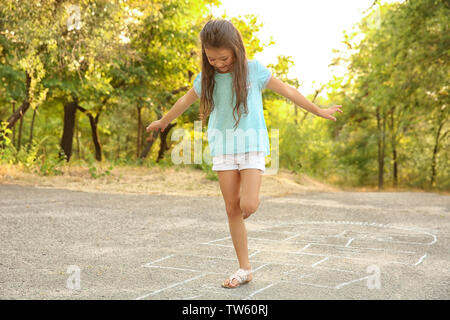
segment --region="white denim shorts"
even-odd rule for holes
[[[251,152],[232,154],[228,154],[216,156],[215,155],[212,159],[213,164],[212,169],[214,171],[233,170],[254,169],[260,169],[264,174],[265,170],[265,159],[264,152],[260,151]]]

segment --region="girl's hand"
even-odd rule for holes
[[[343,106],[341,105],[336,105],[326,109],[322,109],[319,115],[320,116],[326,119],[330,119],[331,120],[336,121],[336,118],[332,116],[333,113],[338,112],[343,112],[340,108]]]
[[[161,131],[161,132],[165,132],[164,131],[168,124],[167,124],[161,119],[159,120],[153,121],[146,129],[147,132],[154,131],[162,130]]]

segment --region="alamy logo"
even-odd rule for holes
[[[375,289],[379,289],[381,288],[381,284],[380,269],[377,265],[371,265],[367,267],[366,272],[371,274],[372,275],[367,276],[367,286],[369,290]]]
[[[75,290],[80,290],[81,286],[81,271],[79,267],[75,265],[70,265],[67,269],[66,273],[70,274],[66,282],[66,286],[68,289]]]
[[[76,30],[80,30],[81,28],[81,20],[80,7],[77,5],[71,5],[66,8],[66,10],[69,16],[67,20],[67,27],[68,31]]]

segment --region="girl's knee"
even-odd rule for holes
[[[245,213],[247,214],[251,214],[255,212],[258,208],[260,204],[260,202],[259,198],[241,198],[240,205],[241,210]]]
[[[240,216],[242,213],[239,204],[239,200],[235,203],[227,203],[226,206],[226,211],[228,216],[232,218],[232,217],[236,216]]]

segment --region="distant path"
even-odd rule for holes
[[[400,192],[396,193],[314,192],[281,198],[264,197],[258,211],[246,222],[249,238],[249,252],[254,274],[254,281],[236,290],[221,289],[220,283],[238,267],[228,230],[223,201],[220,197],[192,197],[95,193],[0,184],[0,299],[450,299],[450,196],[427,193]]]

